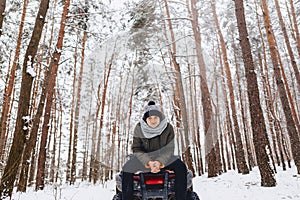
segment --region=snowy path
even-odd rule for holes
[[[194,189],[198,194],[201,200],[291,200],[300,200],[300,175],[296,175],[296,169],[289,169],[286,171],[279,171],[278,175],[276,173],[277,187],[267,188],[260,187],[260,177],[257,168],[248,175],[237,174],[237,172],[232,171],[225,173],[218,177],[209,179],[205,176],[198,177],[194,178]],[[26,193],[15,193],[13,196],[13,200],[111,200],[114,194],[114,182],[110,180],[105,187],[98,185],[83,184],[72,186],[62,186],[57,190],[53,189],[53,187],[47,187],[44,191],[34,192],[32,188]]]

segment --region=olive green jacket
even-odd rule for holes
[[[152,138],[148,138],[144,137],[142,132],[140,123],[138,123],[135,128],[134,132],[132,148],[133,153],[146,167],[149,160],[157,160],[161,162],[163,166],[167,166],[171,159],[174,154],[174,131],[172,125],[168,122],[167,126],[163,132],[159,135]]]

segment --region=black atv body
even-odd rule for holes
[[[157,173],[145,172],[134,174],[134,200],[175,200],[175,173],[171,171],[164,171]],[[199,200],[198,194],[193,191],[192,180],[193,176],[191,171],[188,171],[187,176],[187,200]],[[122,200],[122,173],[116,175],[116,193],[113,198],[113,200]]]

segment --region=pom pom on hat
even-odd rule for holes
[[[151,101],[148,102],[148,106],[155,105],[155,102],[151,100]]]
[[[162,122],[163,118],[163,115],[160,108],[158,108],[160,107],[156,105],[154,101],[150,100],[152,101],[149,101],[147,107],[146,105],[144,116],[143,114],[143,119],[145,122],[147,118],[151,116],[158,116]]]

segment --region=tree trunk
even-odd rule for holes
[[[268,10],[266,1],[262,0],[261,3],[262,9],[263,11],[264,23],[267,35],[271,57],[272,62],[274,70],[275,79],[276,79],[277,88],[279,91],[280,98],[287,124],[287,128],[291,143],[293,158],[295,162],[297,169],[298,174],[300,174],[300,142],[295,121],[293,117],[294,116],[291,107],[293,106],[291,101],[290,103],[289,101],[287,92],[288,91],[284,88],[289,86],[287,85],[285,86],[282,79],[283,79],[282,74],[284,73],[283,69],[280,69],[279,54],[277,50],[277,48],[275,38],[271,24],[271,22]]]
[[[5,160],[6,160],[6,152],[5,150],[7,142],[8,136],[8,130],[5,130],[5,134],[4,132],[1,132],[2,127],[2,123],[3,113],[0,117],[0,150],[1,152],[0,157],[0,161]],[[11,66],[12,65],[9,65],[7,70],[7,74],[5,80],[5,85],[3,97],[3,105],[5,102],[5,94],[6,88],[7,88],[9,84],[8,83],[10,78]],[[10,113],[13,104],[11,104],[10,108],[7,110],[9,110],[8,113],[11,114],[11,111]],[[12,93],[11,101],[13,102],[14,100],[14,93]],[[9,125],[10,119],[10,118],[7,118],[7,122]],[[11,58],[11,54],[10,52],[9,63],[10,63]],[[3,110],[5,108],[2,108],[2,112]]]
[[[298,22],[296,14],[294,5],[293,0],[289,0],[291,8],[291,12],[293,21],[293,25],[294,25],[293,29],[295,33],[295,38],[297,46],[298,54],[299,58],[300,56],[300,35],[298,26]]]
[[[258,58],[262,76],[262,82],[265,94],[268,96],[265,99],[267,111],[267,115],[269,123],[271,135],[274,135],[277,131],[276,122],[276,118],[275,109],[272,102],[274,102],[274,98],[271,89],[274,85],[275,84],[270,82],[269,72],[269,68],[267,63],[266,46],[265,44],[263,35],[259,21],[259,18],[258,11],[256,14],[258,28],[261,39],[259,45],[263,46],[262,47],[263,57],[262,59],[260,53],[258,53]],[[257,11],[259,10],[258,9],[257,2],[255,1],[256,12]],[[274,148],[274,152],[276,155],[276,151]],[[283,168],[285,164],[283,161]],[[274,167],[275,173],[276,171]]]
[[[5,15],[6,1],[7,0],[0,0],[0,38],[2,34],[3,23]]]
[[[14,58],[9,77],[9,81],[5,88],[4,98],[2,106],[2,112],[0,118],[0,155],[2,155],[5,147],[5,136],[7,131],[7,127],[8,123],[7,123],[9,115],[9,110],[11,103],[12,92],[14,87],[15,81],[15,76],[18,65],[18,63],[21,47],[22,37],[24,25],[24,21],[25,19],[28,2],[28,0],[25,0],[23,5],[23,9],[19,28],[19,32],[17,41],[16,50]],[[4,16],[5,15],[1,16],[2,7],[4,6],[1,6],[3,3],[5,7],[5,1],[3,2],[0,0],[0,36],[1,34],[1,29],[2,27],[1,22],[1,18],[2,20]]]
[[[62,125],[63,127],[63,118],[62,113],[63,115],[62,101],[61,96],[59,91],[58,89],[57,94],[59,101],[59,113],[60,113],[58,121],[59,127],[59,139],[58,148],[57,163],[55,177],[55,183],[59,182],[58,181],[60,169],[61,155],[62,140],[63,134]],[[62,178],[61,179],[62,181]]]
[[[236,71],[237,82],[239,94],[241,111],[242,118],[242,122],[245,138],[246,148],[247,152],[248,164],[249,170],[251,171],[255,164],[253,153],[252,149],[253,145],[251,137],[251,131],[249,131],[249,127],[247,111],[245,110],[247,103],[247,98],[248,100],[247,93],[243,94],[242,89],[245,85],[241,80],[242,72],[240,72],[240,65],[237,59],[238,53],[238,51],[236,47],[234,42],[232,42],[232,48],[234,52],[234,56]],[[232,41],[234,41],[234,37],[232,34]]]
[[[36,160],[36,156],[37,138],[41,120],[43,115],[45,104],[45,100],[47,95],[41,95],[39,101],[37,108],[36,113],[33,120],[32,125],[30,132],[30,138],[26,141],[26,145],[23,153],[22,164],[22,168],[21,168],[19,181],[17,191],[26,192],[27,183],[28,181],[29,187],[33,183],[36,165],[35,166]],[[38,87],[40,86],[41,68],[39,66],[39,72],[37,77],[35,81],[34,91],[38,91]],[[46,94],[46,90],[48,82],[44,81],[41,94]],[[44,72],[44,80],[50,79],[48,77],[50,76],[48,67]],[[52,27],[50,35],[50,39],[49,44],[52,44],[54,23],[52,21]],[[36,99],[37,94],[33,93],[34,101],[32,107],[36,107]],[[46,65],[49,65],[50,50],[47,55]],[[41,63],[44,55],[40,55],[37,63]],[[45,51],[44,46],[46,45],[42,45],[41,51]],[[45,34],[44,39],[45,41],[46,36]],[[51,49],[51,46],[48,47]],[[28,173],[29,170],[29,175]]]
[[[274,0],[277,13],[279,19],[279,23],[283,33],[284,37],[284,38],[288,52],[288,53],[290,57],[291,64],[294,71],[298,87],[298,92],[300,92],[300,75],[296,61],[296,59],[294,55],[294,53],[292,49],[288,35],[281,12],[280,7],[278,1],[279,0]]]
[[[101,98],[100,113],[100,120],[98,136],[96,148],[96,152],[94,167],[93,166],[94,183],[96,183],[99,179],[100,172],[99,170],[101,167],[101,153],[104,151],[101,151],[101,146],[102,134],[104,123],[105,105],[107,93],[108,85],[111,71],[113,63],[114,58],[114,54],[112,54],[111,57],[110,62],[107,64],[106,62],[105,65],[107,68],[108,69],[104,69],[104,79],[103,77],[104,83],[103,90]]]
[[[45,103],[46,95],[41,95],[40,99],[39,100],[39,104],[37,107],[36,113],[33,120],[32,125],[30,132],[30,136],[28,140],[26,140],[26,143],[22,159],[22,165],[20,173],[19,181],[17,191],[26,192],[27,182],[29,182],[29,186],[32,183],[34,178],[35,164],[36,159],[35,158],[35,150],[37,142],[37,138],[41,120],[42,119]],[[35,81],[34,91],[38,91],[39,83],[40,83],[41,71],[41,67],[39,67],[39,72],[37,77]],[[47,80],[50,75],[49,72],[48,67],[44,72],[44,80]],[[47,82],[48,81],[45,81],[43,86],[42,87],[42,94],[46,94]],[[28,177],[29,165],[30,167],[30,173]],[[34,106],[31,107],[36,107],[36,104],[34,100]],[[49,64],[48,60],[45,64]],[[50,53],[49,52],[48,57],[50,57]],[[37,99],[35,96],[33,100]],[[52,40],[51,38],[50,42],[50,44]],[[44,50],[42,47],[42,51]],[[51,36],[53,33],[52,31]],[[30,161],[31,158],[31,163]]]
[[[272,107],[271,103],[272,95],[270,92],[270,87],[268,84],[267,86],[268,80],[267,81],[268,76],[268,72],[264,73],[263,69],[263,65],[260,53],[259,52],[257,58],[258,56],[259,64],[260,74],[262,74],[262,84],[263,90],[265,94],[268,98],[264,98],[266,107],[267,120],[269,124],[269,129],[272,141],[271,145],[269,141],[269,144],[268,144],[270,147],[270,157],[272,161],[273,167],[275,173],[277,172],[274,159],[278,161],[279,160],[278,155],[276,149],[276,141],[273,126],[273,119],[271,115],[272,111]]]
[[[50,117],[52,104],[53,102],[53,98],[54,88],[56,80],[58,68],[58,64],[60,60],[61,53],[60,50],[61,50],[63,46],[64,32],[66,24],[66,21],[68,13],[68,9],[70,4],[70,0],[66,0],[64,4],[64,6],[60,25],[59,34],[58,40],[53,54],[51,59],[49,71],[51,75],[47,81],[49,81],[48,87],[45,95],[47,95],[47,101],[45,109],[44,121],[42,131],[42,132],[39,155],[38,160],[38,165],[36,181],[36,190],[43,190],[44,186],[44,176],[46,153],[46,148],[48,133],[49,126],[48,125]]]
[[[84,54],[86,38],[86,32],[84,32],[84,34],[82,42],[82,50],[81,55],[80,70],[78,79],[77,90],[76,94],[77,94],[76,98],[75,113],[75,122],[74,126],[73,143],[72,154],[71,171],[71,175],[70,184],[74,184],[76,179],[76,169],[77,149],[77,142],[78,134],[79,122],[79,118],[81,102],[81,96],[82,80],[83,76],[84,58]]]
[[[84,147],[83,163],[82,176],[82,181],[87,179],[87,160],[88,156],[89,140],[89,124],[91,119],[92,105],[92,101],[91,99],[89,111],[88,118],[86,121],[86,135]],[[82,25],[84,30],[83,35],[82,43],[81,60],[81,65],[83,69],[84,64],[85,52],[87,37],[87,24],[89,11],[88,2],[89,1],[85,0],[84,10],[83,14],[85,15],[84,19],[84,23]],[[90,96],[94,96],[92,95],[93,89],[93,83],[90,90]],[[83,78],[81,77],[80,77],[81,79]]]
[[[23,67],[22,74],[22,80],[20,92],[20,96],[18,104],[18,109],[13,141],[12,145],[3,175],[1,180],[0,191],[0,199],[3,199],[7,197],[12,195],[14,184],[21,160],[25,142],[25,137],[28,133],[29,129],[28,126],[30,122],[30,119],[27,119],[29,112],[31,92],[34,73],[30,73],[33,68],[34,61],[43,29],[49,4],[49,0],[41,0],[39,10],[36,19],[31,39],[24,57]],[[28,129],[24,129],[25,126]]]
[[[96,144],[97,138],[98,122],[97,124],[101,105],[100,96],[100,92],[101,84],[98,85],[97,97],[96,101],[97,103],[95,117],[92,134],[91,149],[90,167],[89,174],[89,182],[93,181],[95,184],[96,170]],[[100,138],[100,135],[99,136]]]
[[[128,154],[129,148],[128,149],[129,143],[129,136],[131,125],[132,110],[133,106],[132,106],[134,91],[134,83],[135,79],[134,70],[136,66],[135,64],[134,64],[131,69],[132,69],[132,78],[130,94],[128,109],[128,115],[127,130],[125,132],[127,131],[125,144],[124,147],[123,156],[121,157],[123,160],[121,161],[124,161],[124,159]]]
[[[233,85],[231,76],[231,72],[228,59],[225,41],[219,25],[219,21],[218,21],[215,3],[215,0],[212,0],[211,4],[213,9],[213,14],[215,23],[219,37],[221,45],[223,62],[224,62],[226,75],[227,79],[227,83],[229,91],[230,97],[230,105],[232,113],[232,119],[234,131],[234,134],[236,139],[236,143],[235,149],[236,157],[238,172],[244,174],[248,174],[249,172],[248,166],[247,166],[245,158],[245,154],[242,141],[242,137],[238,122],[237,115]]]
[[[195,78],[194,83],[194,96],[195,108],[194,112],[195,112],[196,136],[196,148],[197,152],[198,168],[198,175],[200,175],[204,174],[204,169],[203,162],[202,151],[201,138],[200,133],[199,116],[199,112],[197,104],[198,104],[197,98],[197,94],[196,90],[197,86],[197,82]]]
[[[250,107],[251,122],[253,135],[254,144],[257,157],[258,166],[260,171],[261,177],[261,185],[271,187],[276,185],[276,181],[272,170],[269,164],[269,159],[266,150],[268,144],[267,139],[265,123],[261,106],[260,102],[259,92],[256,73],[255,72],[249,39],[247,30],[245,17],[244,13],[244,9],[243,0],[236,0],[235,2],[236,20],[237,18],[239,36],[242,52],[247,82],[247,88]]]
[[[71,180],[71,166],[72,152],[73,136],[74,122],[75,104],[75,92],[76,88],[77,72],[77,57],[78,42],[76,42],[76,44],[74,52],[74,69],[73,71],[74,75],[73,79],[73,83],[72,92],[73,90],[72,96],[72,100],[70,114],[70,129],[69,136],[68,153],[66,167],[67,167],[66,172],[66,182],[70,182]]]
[[[52,112],[52,121],[54,121],[53,124],[53,128],[54,130],[52,131],[53,137],[52,147],[51,154],[51,158],[49,178],[49,183],[54,183],[55,171],[56,154],[57,148],[57,144],[58,122],[59,117],[56,117],[56,112]],[[54,111],[58,110],[56,104],[54,104],[53,107],[54,107],[53,109]],[[50,145],[50,141],[48,144]],[[56,100],[56,97],[55,98]]]
[[[171,37],[171,47],[173,48],[169,48],[170,58],[171,56],[172,63],[176,72],[176,86],[175,99],[179,106],[181,115],[180,117],[183,127],[183,131],[184,135],[182,135],[183,139],[184,140],[182,145],[183,149],[183,158],[188,167],[193,173],[194,175],[194,169],[192,161],[192,155],[190,151],[189,133],[189,129],[187,113],[186,103],[184,91],[183,87],[182,76],[180,66],[176,59],[176,46],[174,33],[168,4],[167,0],[164,0],[165,9],[168,20],[168,25]]]
[[[226,108],[225,114],[226,116],[225,125],[227,128],[227,133],[224,134],[227,135],[228,135],[228,142],[230,147],[230,151],[232,162],[229,162],[229,154],[227,154],[228,156],[228,169],[230,170],[231,168],[235,170],[236,168],[234,152],[235,142],[233,134],[232,125],[229,114],[230,113],[229,108],[229,103],[227,98],[225,96],[224,100],[225,110]],[[222,87],[223,94],[226,94],[227,92],[225,85],[226,86],[225,76],[224,72],[224,68],[222,63],[220,63],[220,68],[222,80],[221,88]],[[218,51],[219,56],[221,59],[221,53],[222,52]]]
[[[199,68],[200,74],[200,82],[201,96],[204,125],[205,139],[205,150],[206,158],[208,166],[208,177],[212,177],[217,176],[217,172],[215,166],[215,144],[213,140],[213,136],[212,127],[215,126],[215,122],[213,121],[212,110],[211,99],[210,94],[207,83],[206,76],[206,68],[202,52],[201,41],[201,36],[200,29],[198,21],[198,13],[196,4],[196,0],[190,0],[191,5],[190,6],[191,8],[188,7],[191,18],[192,28],[196,47],[196,51]],[[188,0],[187,3],[189,5]]]
[[[33,150],[35,148],[40,124],[41,117],[42,117],[45,104],[45,101],[46,95],[42,95],[39,103],[38,108],[33,121],[29,139],[26,141],[26,145],[23,153],[22,164],[18,186],[18,191],[24,192],[26,191],[28,176],[28,172],[30,163],[28,162],[32,156]],[[42,94],[46,94],[46,90],[44,89],[48,86],[45,84],[42,91]],[[49,72],[46,72],[45,80],[47,80],[50,75]]]

